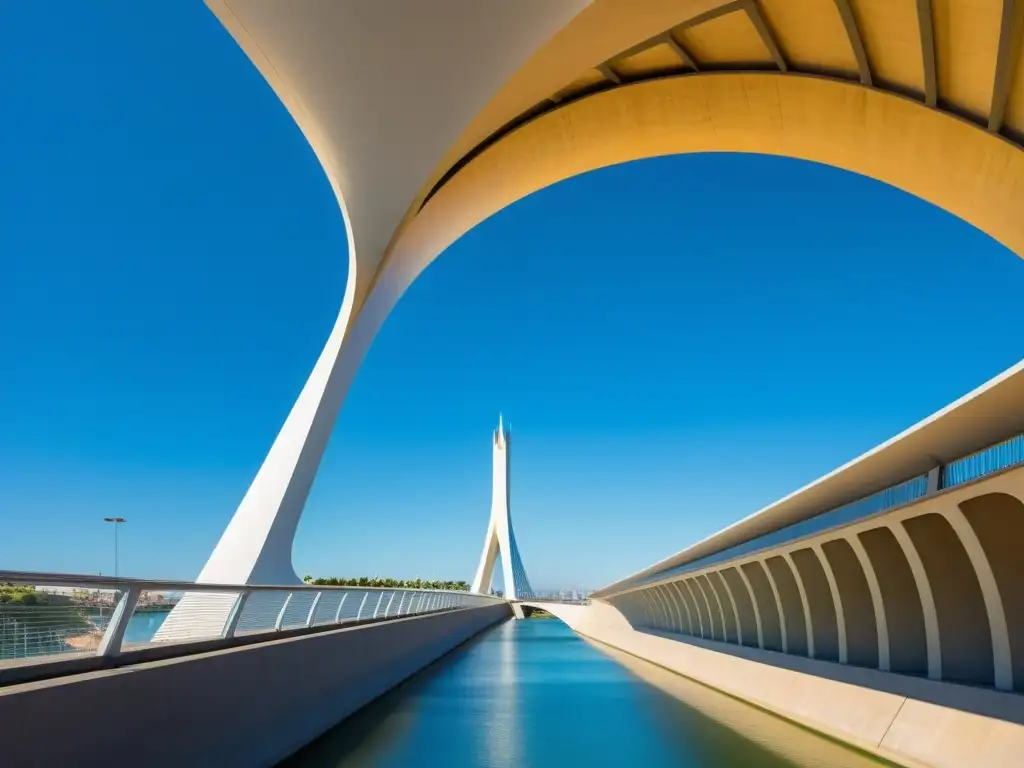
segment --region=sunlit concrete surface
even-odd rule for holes
[[[273,766],[374,699],[487,628],[510,617],[509,603],[497,602],[492,606],[462,609],[326,631],[107,669],[0,687],[0,725],[4,738],[0,765],[21,768],[53,768],[57,766],[139,765],[148,767]]]
[[[864,174],[936,204],[976,226],[1017,253],[1024,253],[1024,153],[1024,79],[1020,40],[1021,2],[995,0],[601,0],[529,1],[513,4],[437,0],[428,6],[403,0],[295,0],[208,0],[213,12],[267,79],[313,147],[337,196],[349,237],[349,279],[337,321],[310,378],[200,578],[207,582],[287,583],[296,579],[290,560],[294,533],[339,409],[363,356],[394,304],[428,264],[467,230],[514,201],[573,175],[631,160],[685,152],[742,151],[807,159]],[[699,179],[686,181],[699,194]]]

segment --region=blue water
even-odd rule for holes
[[[286,768],[411,767],[475,768],[597,766],[660,768],[780,768],[792,766],[865,766],[878,764],[792,725],[631,657],[614,659],[578,637],[558,620],[508,621],[468,643],[352,717],[285,762]]]
[[[136,613],[131,617],[125,631],[124,643],[146,643],[152,640],[156,632],[169,614],[169,612],[154,612]]]

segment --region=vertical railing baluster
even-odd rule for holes
[[[306,627],[310,627],[314,625],[316,612],[323,593],[321,590],[314,597],[307,616]]]
[[[280,631],[282,628],[286,612],[292,599],[293,593],[289,592],[281,609],[277,617],[274,628],[276,631]]]
[[[337,608],[334,620],[335,623],[340,623],[340,618],[342,610],[347,598],[350,593],[346,591],[344,592]]]
[[[132,586],[123,591],[111,617],[106,630],[96,652],[97,656],[112,657],[121,654],[124,635],[128,624],[134,613],[137,602],[141,594],[141,588]]]
[[[229,639],[234,637],[246,604],[250,595],[252,594],[250,590],[242,590],[237,597],[232,610],[226,622],[222,635],[225,638]]]

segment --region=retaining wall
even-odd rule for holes
[[[548,608],[581,635],[653,663],[843,741],[906,766],[1020,768],[1024,763],[1024,695],[925,679],[677,635],[633,630],[617,610],[597,600],[587,607],[555,606]]]
[[[492,606],[457,610],[323,632],[233,648],[0,688],[0,763],[21,768],[49,768],[62,765],[89,766],[143,765],[152,768],[190,766],[271,766],[325,732],[340,721],[483,630],[512,615],[507,602]]]

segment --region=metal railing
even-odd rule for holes
[[[1019,435],[952,462],[943,467],[942,476],[942,488],[948,488],[960,485],[1024,462],[1024,435]]]
[[[806,519],[674,567],[650,574],[629,586],[634,587],[655,582],[696,570],[743,555],[763,551],[804,538],[826,532],[892,509],[913,503],[933,493],[983,479],[990,475],[1024,464],[1024,434],[1020,434],[935,468],[932,472],[916,476],[844,505],[824,511]]]
[[[286,630],[395,619],[462,608],[478,607],[503,602],[502,598],[459,591],[369,587],[220,585],[62,574],[0,571],[0,665],[42,663],[73,655],[116,656],[127,650],[187,641],[225,639],[243,636],[272,635]],[[180,612],[175,621],[171,620],[177,606],[194,597],[213,610]]]

